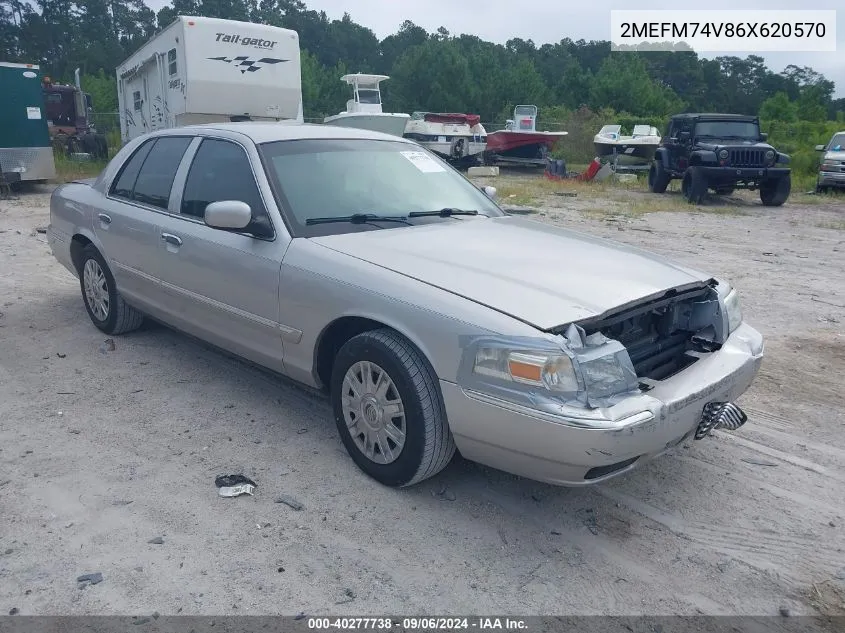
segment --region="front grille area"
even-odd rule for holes
[[[748,148],[729,149],[729,155],[730,165],[736,167],[765,167],[765,150]]]
[[[689,351],[713,351],[713,347],[706,347],[704,342],[697,339],[696,332],[678,328],[675,324],[679,322],[678,315],[692,311],[692,304],[706,299],[711,289],[704,287],[682,292],[669,291],[664,297],[627,308],[615,314],[605,316],[599,321],[581,323],[587,335],[598,332],[611,339],[617,340],[625,346],[638,377],[642,379],[663,380],[686,368],[697,360],[697,356],[689,355]]]

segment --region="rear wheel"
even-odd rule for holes
[[[143,315],[125,302],[116,287],[113,276],[102,255],[93,245],[90,244],[83,249],[79,262],[79,276],[83,300],[89,316],[96,327],[107,334],[114,335],[125,333],[137,329],[143,323]]]
[[[414,484],[436,474],[446,467],[454,454],[455,444],[447,423],[445,411],[434,372],[427,361],[407,339],[390,329],[380,329],[357,335],[345,343],[335,358],[331,382],[331,399],[338,431],[348,452],[360,469],[384,485],[396,487]]]
[[[688,168],[684,176],[682,183],[682,193],[685,199],[691,204],[701,204],[707,191],[707,181],[700,167],[693,166]]]
[[[791,175],[787,175],[777,179],[763,182],[760,187],[760,198],[764,206],[780,206],[784,204],[790,195],[791,189]]]
[[[670,181],[670,176],[666,171],[662,161],[658,160],[654,160],[650,168],[648,174],[648,180],[649,190],[653,193],[664,193]]]

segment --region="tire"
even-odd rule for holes
[[[682,183],[682,193],[684,197],[689,203],[698,205],[702,202],[707,191],[707,182],[701,169],[697,167],[689,167],[684,176]]]
[[[650,168],[648,174],[648,182],[649,190],[653,193],[661,194],[665,192],[671,179],[669,174],[667,173],[661,160],[654,160]]]
[[[407,339],[391,329],[380,329],[356,335],[344,344],[335,358],[331,381],[331,401],[339,434],[349,454],[361,470],[384,485],[394,487],[409,486],[435,475],[447,466],[456,451],[454,440],[449,428],[435,373],[425,358]],[[392,405],[396,410],[397,397],[403,414],[394,416],[389,421],[384,416],[384,407]],[[404,434],[401,445],[397,443],[397,430]],[[369,386],[364,376],[368,371],[370,376]],[[369,447],[371,456],[366,455],[364,445]],[[376,388],[385,384],[385,378],[389,381],[387,387]]]
[[[827,186],[817,184],[816,188],[816,192],[820,194],[824,194],[828,193],[829,189]]]
[[[118,291],[112,274],[104,258],[94,246],[90,244],[83,249],[79,262],[79,276],[82,298],[89,316],[96,327],[107,334],[118,335],[138,329],[144,320],[143,314],[126,303]],[[107,298],[107,304],[97,301],[98,296],[100,299]],[[85,289],[90,281],[91,292]]]
[[[764,206],[782,206],[787,200],[791,191],[791,175],[789,174],[778,179],[766,181],[760,185],[760,197]]]

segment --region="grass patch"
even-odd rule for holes
[[[535,203],[537,195],[529,185],[521,185],[511,184],[497,187],[497,192],[496,196],[501,203],[508,203],[523,206],[530,206]]]
[[[845,231],[845,220],[839,220],[841,221],[820,222],[815,224],[816,227],[821,228],[828,229]]]
[[[60,183],[64,183],[79,179],[96,177],[105,167],[106,163],[98,161],[78,161],[70,159],[63,153],[58,153],[54,152],[54,156],[56,169],[56,181]]]

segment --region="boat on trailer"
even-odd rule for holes
[[[516,105],[513,118],[508,120],[504,129],[487,134],[487,144],[484,154],[484,162],[489,165],[506,164],[536,167],[546,167],[547,158],[554,146],[569,133],[564,131],[558,132],[536,131],[536,122],[539,109],[534,105]]]
[[[594,139],[594,148],[598,157],[620,166],[635,166],[650,165],[661,139],[660,133],[656,127],[645,125],[634,125],[631,135],[622,135],[622,125],[604,125]]]
[[[383,112],[380,88],[380,82],[387,80],[389,76],[357,73],[344,75],[341,79],[353,88],[353,98],[347,101],[346,111],[324,118],[324,124],[336,126],[356,128],[385,133],[401,137],[404,133],[406,124],[411,117],[406,113],[389,113]]]
[[[480,163],[486,146],[487,133],[481,122],[478,114],[414,112],[406,125],[404,137],[415,141],[453,164],[468,165]]]

